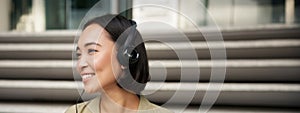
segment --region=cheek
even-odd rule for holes
[[[94,70],[96,70],[96,74],[98,79],[101,81],[115,81],[118,76],[121,75],[121,67],[117,60],[116,55],[111,52],[110,52],[97,56],[94,57]]]
[[[98,72],[99,71],[101,71],[107,68],[108,68],[108,67],[110,64],[110,62],[108,58],[106,58],[110,56],[106,55],[106,56],[101,55],[98,55],[94,56],[95,58],[93,61],[93,66],[91,67],[95,67],[93,69]]]
[[[94,56],[95,60],[94,58],[94,69],[99,79],[101,80],[105,79],[105,81],[108,79],[110,79],[114,78],[113,75],[112,71],[113,69],[111,58],[111,53],[109,52],[108,52]]]

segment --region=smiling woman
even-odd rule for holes
[[[78,41],[77,54],[78,59],[77,70],[81,75],[85,91],[91,93],[101,92],[101,96],[92,100],[75,105],[66,110],[67,113],[73,113],[77,112],[82,113],[149,113],[167,113],[171,111],[151,103],[139,93],[144,89],[149,79],[149,74],[148,61],[144,44],[141,35],[136,29],[136,23],[133,21],[119,15],[104,15],[106,16],[96,17],[85,24],[83,31]]]

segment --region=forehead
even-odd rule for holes
[[[111,40],[110,37],[109,33],[102,27],[100,25],[96,24],[92,24],[88,26],[87,26],[82,33],[79,39],[78,44],[79,46],[81,43],[96,42],[101,42],[105,43],[107,41]]]

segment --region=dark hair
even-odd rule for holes
[[[149,80],[149,71],[148,60],[144,43],[141,34],[135,29],[136,31],[134,39],[135,50],[139,53],[139,57],[137,62],[133,63],[129,63],[129,71],[127,68],[125,71],[125,75],[116,81],[118,81],[118,86],[123,87],[121,88],[126,89],[139,95],[141,91],[144,90],[146,84]],[[88,26],[92,24],[97,24],[104,28],[111,36],[111,39],[115,42],[116,42],[118,49],[123,46],[130,32],[127,29],[137,23],[124,17],[120,15],[105,15],[103,16],[97,17],[89,21],[83,26],[83,30]]]

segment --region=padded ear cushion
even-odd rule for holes
[[[133,80],[135,79],[131,77],[133,76],[127,75],[120,77],[117,79],[118,85],[127,90],[128,91],[129,91],[136,94],[140,94],[141,91],[145,88],[146,84],[147,83],[139,83],[135,80]],[[126,72],[129,73],[131,72]],[[129,71],[128,69],[127,71]]]
[[[117,58],[120,64],[126,67],[129,66],[129,62],[128,59],[129,61],[128,57],[126,58],[125,59],[124,51],[122,51],[123,49],[123,47],[120,47],[117,53]]]

